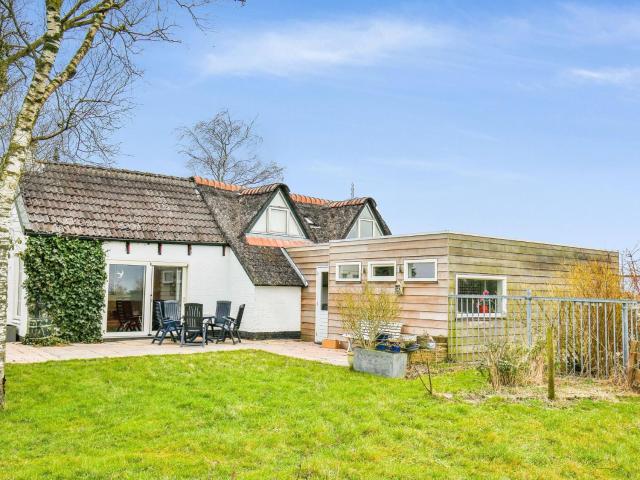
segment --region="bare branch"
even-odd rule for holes
[[[248,123],[233,119],[227,110],[223,110],[209,120],[196,123],[193,127],[182,127],[178,129],[180,154],[185,155],[187,165],[194,173],[210,177],[218,181],[244,186],[253,186],[276,181],[282,181],[284,168],[273,162],[263,163],[259,158],[256,151],[263,139],[254,132],[255,120]]]

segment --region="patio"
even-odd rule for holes
[[[346,350],[325,349],[314,343],[295,340],[269,340],[257,341],[245,340],[234,345],[230,343],[209,344],[203,348],[198,346],[188,346],[182,347],[170,341],[165,341],[164,345],[151,344],[150,338],[110,341],[98,344],[73,344],[64,346],[40,347],[24,345],[20,343],[7,343],[7,363],[38,363],[52,361],[156,355],[189,354],[241,350],[260,350],[272,353],[295,358],[314,361],[339,366],[348,366]]]

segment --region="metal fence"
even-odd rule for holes
[[[449,299],[449,321],[448,350],[450,358],[455,361],[469,362],[478,361],[491,343],[517,343],[532,346],[544,340],[547,329],[552,326],[557,359],[561,373],[606,378],[617,373],[623,373],[628,363],[630,340],[640,340],[640,303],[634,301],[584,298],[566,298],[526,296],[507,296],[451,295]]]

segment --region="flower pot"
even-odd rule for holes
[[[354,350],[354,362],[353,369],[360,372],[364,372],[386,377],[395,378],[404,378],[406,371],[408,357],[406,353],[392,353],[384,351],[371,350],[360,348]]]
[[[485,304],[482,304],[478,306],[478,312],[484,314],[489,313],[489,305]]]

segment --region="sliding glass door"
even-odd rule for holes
[[[178,305],[178,312],[182,311],[183,270],[182,266],[153,265],[153,291],[152,298],[153,302],[176,302]],[[152,328],[153,332],[159,328],[160,322],[156,315],[156,309],[153,310]]]
[[[143,265],[127,264],[109,264],[109,277],[107,303],[106,334],[146,334],[145,321],[146,308],[145,301],[145,291],[147,267]]]
[[[172,309],[168,308],[165,310],[181,315],[184,294],[186,265],[180,265],[165,263],[114,261],[108,265],[108,282],[107,301],[104,328],[105,335],[113,337],[132,336],[147,336],[157,330],[160,324],[154,308],[154,301],[160,301],[163,308],[167,302],[177,302],[177,310],[175,304]]]

